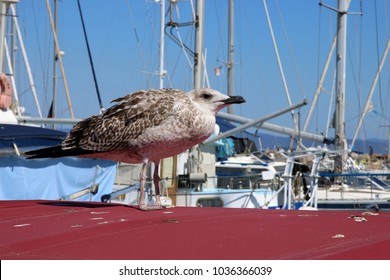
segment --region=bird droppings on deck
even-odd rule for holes
[[[111,212],[90,212],[90,214],[95,215],[103,214],[107,214]]]
[[[363,215],[375,216],[379,215],[379,213],[368,211],[364,212],[361,214]]]
[[[70,227],[75,228],[81,227],[84,225],[78,224],[73,224],[75,225],[71,225]]]
[[[19,224],[17,225],[12,226],[14,227],[24,227],[32,225],[30,224]]]
[[[65,209],[64,212],[69,213],[73,213],[77,212],[77,210],[73,209]]]
[[[163,222],[168,223],[179,223],[179,221],[178,220],[170,219],[166,219],[168,220],[163,220]]]
[[[298,214],[299,217],[316,217],[319,215],[315,214]]]
[[[335,239],[341,238],[345,238],[345,235],[341,234],[337,234],[331,237]]]
[[[352,215],[348,217],[355,220],[353,221],[360,222],[367,222],[367,219],[366,218],[359,215]]]

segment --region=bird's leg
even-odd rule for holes
[[[158,174],[158,172],[160,161],[156,161],[155,163],[154,161],[154,169],[153,180],[155,188],[156,202],[156,207],[158,207],[162,208],[161,206],[160,189],[160,178]]]
[[[144,187],[146,179],[146,175],[148,164],[147,160],[143,165],[141,169],[140,176],[140,194],[139,203],[139,208],[143,210],[147,210],[148,209],[143,209],[147,207],[145,203],[145,194]]]
[[[140,194],[139,209],[142,210],[155,210],[162,209],[160,195],[159,183],[160,181],[158,174],[159,161],[158,160],[155,164],[154,168],[153,181],[155,186],[156,200],[156,204],[154,205],[149,205],[145,204],[144,187],[146,180],[147,175],[146,174],[147,172],[148,162],[145,162],[142,167],[140,177]]]

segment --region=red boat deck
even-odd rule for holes
[[[144,212],[132,207],[116,204],[89,203],[58,201],[0,201],[0,221],[1,225],[0,244],[0,259],[7,259],[146,259],[193,259],[197,260],[220,259],[228,260],[241,259],[289,259],[344,259],[348,260],[369,259],[390,259],[390,213],[380,212],[376,215],[365,215],[361,212],[341,211],[300,211],[216,208],[193,208],[177,207],[159,211]],[[363,218],[367,221],[359,221]]]

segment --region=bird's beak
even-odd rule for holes
[[[222,101],[223,103],[227,105],[232,104],[240,104],[246,102],[246,100],[241,96],[232,96]]]

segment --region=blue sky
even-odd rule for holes
[[[81,0],[81,4],[104,107],[108,108],[112,99],[141,89],[158,88],[159,50],[159,34],[160,2],[152,0]],[[337,14],[324,7],[320,7],[317,0],[305,0],[295,1],[287,0],[271,1],[267,3],[292,103],[296,103],[306,98],[310,104],[301,109],[301,126],[305,122],[308,111],[335,32]],[[288,103],[279,71],[262,0],[235,0],[235,68],[234,93],[246,97],[247,103],[234,107],[235,113],[250,118],[259,118],[277,110],[287,107]],[[348,15],[348,42],[346,104],[346,132],[348,137],[352,137],[356,127],[359,114],[364,105],[377,68],[378,62],[390,37],[390,2],[385,0],[362,0],[363,15]],[[61,0],[59,4],[58,36],[61,50],[65,52],[63,59],[72,102],[76,119],[99,113],[99,108],[76,0]],[[22,0],[16,8],[43,111],[46,115],[51,102],[53,45],[45,0],[31,1]],[[227,0],[205,0],[205,28],[204,45],[207,56],[207,70],[211,87],[226,93],[227,27]],[[388,57],[372,101],[373,111],[369,113],[358,138],[388,138],[389,129],[381,127],[390,124],[390,57]],[[169,76],[164,81],[165,87],[173,87],[188,90],[192,87],[191,65],[179,46],[166,37],[165,67]],[[335,104],[331,100],[335,63],[333,58],[324,85],[324,91],[320,94],[319,103],[313,114],[308,130],[315,133],[325,132],[329,108]],[[25,83],[26,77],[18,83],[22,104],[33,117],[37,115],[31,96]],[[177,6],[180,18],[174,8],[174,20],[181,22],[191,22],[191,0],[182,0]],[[70,117],[61,80],[59,80],[59,117]],[[194,46],[193,29],[185,27],[179,30],[180,38],[190,47]],[[291,115],[287,114],[269,122],[292,127]],[[360,0],[351,0],[350,12],[360,12]],[[322,0],[325,4],[336,7],[336,0]],[[215,76],[213,70],[221,66],[221,76]],[[23,73],[23,63],[19,62],[17,66],[19,73]],[[331,129],[328,136],[334,136]]]

